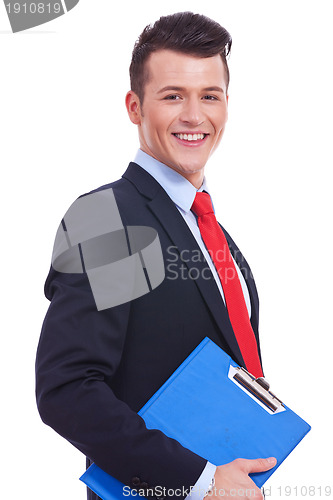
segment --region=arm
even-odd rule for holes
[[[86,274],[59,274],[52,269],[46,284],[46,295],[51,301],[43,326],[36,359],[37,395],[38,408],[43,420],[104,470],[129,486],[133,477],[138,477],[150,487],[158,486],[175,489],[188,488],[194,484],[204,468],[206,461],[183,447],[176,441],[155,430],[147,430],[143,420],[121,400],[117,398],[111,387],[113,378],[121,361],[124,349],[131,305],[130,303],[101,311],[97,311]]]
[[[209,462],[207,462],[206,466],[193,488],[185,500],[202,500],[205,495],[209,489],[217,469],[216,466]]]

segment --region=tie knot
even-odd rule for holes
[[[214,213],[210,196],[208,193],[204,192],[197,192],[195,199],[192,205],[191,210],[199,217],[210,213]]]

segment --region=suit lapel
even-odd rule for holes
[[[201,251],[192,233],[173,202],[157,182],[146,172],[140,167],[135,164],[131,164],[123,177],[131,181],[143,195],[150,199],[147,203],[149,208],[158,220],[179,252],[180,258],[187,267],[190,274],[198,287],[203,299],[206,303],[212,314],[220,330],[223,337],[228,344],[234,357],[235,361],[242,365],[245,365],[231,325],[227,311],[220,294],[218,288],[205,260],[203,258],[199,261],[191,262],[191,259],[182,259],[182,255],[186,254],[186,256],[193,255]],[[212,279],[205,279],[209,271]]]

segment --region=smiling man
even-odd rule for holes
[[[262,494],[249,477],[250,473],[268,470],[275,465],[275,459],[237,460],[228,464],[211,464],[158,431],[147,429],[137,412],[206,336],[257,377],[262,376],[258,331],[258,297],[250,268],[232,239],[216,221],[204,174],[205,165],[221,141],[228,117],[228,94],[229,74],[227,58],[231,45],[230,34],[217,23],[204,16],[186,12],[164,17],[144,30],[134,48],[130,69],[131,89],[126,96],[126,106],[130,119],[138,128],[140,149],[121,179],[95,190],[94,194],[112,190],[123,226],[148,226],[157,232],[164,260],[165,278],[159,286],[150,288],[149,293],[117,306],[97,310],[86,271],[61,272],[52,266],[45,289],[51,304],[44,322],[36,362],[38,406],[42,419],[86,455],[88,465],[93,462],[130,488],[157,492],[168,491],[169,497],[201,500],[206,496],[245,498],[262,498]],[[80,228],[89,224],[89,216],[75,219]],[[88,489],[88,500],[97,500],[97,496]],[[122,288],[121,277],[112,286]],[[62,230],[68,234],[68,228],[63,221]]]

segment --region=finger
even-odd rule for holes
[[[263,459],[262,458],[251,460],[246,460],[246,462],[245,466],[248,474],[251,473],[259,472],[263,472],[269,470],[275,466],[277,462],[276,458],[272,457],[267,458]]]

